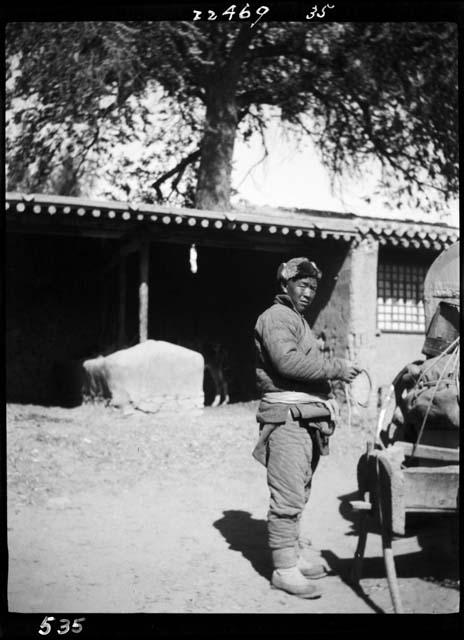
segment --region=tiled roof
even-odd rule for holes
[[[427,224],[410,220],[397,220],[365,217],[326,211],[261,207],[251,207],[224,212],[155,205],[92,200],[81,198],[36,194],[7,193],[5,208],[9,220],[20,217],[26,225],[27,220],[39,216],[56,216],[56,219],[93,220],[103,227],[106,221],[123,224],[128,221],[164,225],[170,224],[216,230],[226,229],[244,233],[284,236],[331,238],[341,241],[348,242],[354,239],[370,238],[378,240],[381,245],[442,250],[456,241],[459,236],[459,229],[442,223]]]

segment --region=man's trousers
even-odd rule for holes
[[[270,501],[268,515],[268,543],[272,551],[274,568],[283,568],[293,566],[296,561],[296,549],[298,545],[300,519],[310,494],[312,477],[318,463],[320,455],[314,436],[314,429],[304,425],[309,423],[293,419],[290,412],[286,423],[278,426],[271,432],[267,441],[267,479],[270,492]]]

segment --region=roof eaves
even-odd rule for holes
[[[303,236],[340,239],[348,242],[352,238],[361,235],[375,238],[383,245],[423,247],[440,249],[456,241],[459,236],[459,230],[455,227],[441,224],[418,224],[411,221],[399,221],[364,217],[351,214],[342,214],[320,215],[321,211],[305,210],[271,210],[256,210],[212,211],[133,202],[99,201],[77,197],[12,192],[6,194],[6,209],[13,205],[18,213],[29,207],[35,213],[41,213],[43,206],[51,216],[60,211],[66,215],[74,210],[80,218],[88,214],[96,218],[103,216],[112,219],[119,217],[123,220],[137,219],[136,220],[168,224],[172,222],[194,226],[198,223],[204,228],[212,227],[249,231],[288,234],[292,232],[299,237]]]

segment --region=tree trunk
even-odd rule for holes
[[[211,88],[206,112],[205,131],[200,148],[201,156],[195,200],[195,206],[200,209],[221,210],[228,210],[230,206],[232,162],[238,120],[235,96],[224,90],[223,86],[217,85]]]
[[[200,162],[195,199],[195,206],[200,209],[221,210],[230,210],[231,181],[232,165],[234,146],[238,123],[238,112],[236,94],[242,64],[247,54],[254,31],[247,25],[242,25],[232,46],[228,58],[215,71],[207,89],[205,127],[203,138],[200,147]]]

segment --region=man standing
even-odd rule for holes
[[[328,436],[333,432],[338,414],[336,402],[331,393],[330,380],[340,379],[349,382],[361,371],[353,362],[340,358],[325,359],[319,348],[315,337],[304,316],[315,296],[321,273],[315,264],[306,258],[294,258],[279,266],[277,278],[282,293],[275,298],[274,304],[260,315],[255,326],[256,370],[257,385],[262,397],[256,418],[260,425],[260,436],[253,453],[254,457],[267,467],[267,479],[270,492],[270,502],[268,514],[268,539],[273,564],[272,585],[299,597],[312,598],[319,597],[322,593],[310,580],[326,576],[324,566],[309,561],[299,534],[299,522],[310,492],[311,480],[320,456],[328,453]]]

